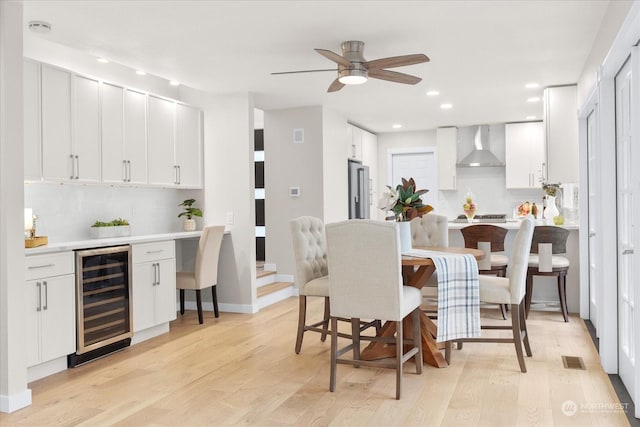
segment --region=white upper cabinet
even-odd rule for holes
[[[149,112],[148,143],[148,161],[149,183],[163,185],[176,185],[178,182],[178,173],[174,159],[175,107],[175,102],[150,95],[148,98]]]
[[[35,181],[42,179],[42,163],[40,139],[40,67],[39,63],[25,59],[23,68],[24,108],[24,179],[27,181]]]
[[[351,136],[350,143],[348,150],[348,158],[361,161],[362,160],[363,134],[366,132],[355,126],[350,125],[349,127]]]
[[[544,112],[545,135],[548,154],[548,163],[547,180],[552,183],[577,183],[579,179],[577,103],[576,85],[546,88],[544,94],[545,107]]]
[[[438,190],[457,190],[457,171],[456,167],[457,157],[457,127],[447,127],[445,128],[436,128],[436,134],[438,165]]]
[[[175,163],[177,167],[178,176],[177,183],[182,187],[202,187],[202,158],[201,111],[193,107],[181,104],[176,104],[176,130]]]
[[[103,82],[101,95],[102,105],[102,154],[103,182],[142,184],[146,183],[147,172],[146,149],[146,94],[134,91]]]
[[[542,122],[528,122],[526,123],[510,123],[505,125],[505,160],[506,188],[541,188],[541,181],[544,180],[546,165],[546,153],[544,141],[544,128]]]
[[[72,104],[73,108],[72,125],[72,153],[74,157],[74,168],[75,180],[87,182],[101,182],[101,163],[100,159],[101,149],[100,120],[100,106],[99,81],[77,75],[73,75],[73,91]]]
[[[377,190],[378,182],[377,176],[378,174],[378,146],[377,135],[371,133],[366,131],[362,131],[361,159],[363,164],[369,167],[369,193],[370,213],[371,219],[384,219],[384,212],[377,208],[378,196]]]
[[[75,176],[74,171],[74,161],[71,144],[71,74],[65,71],[42,64],[41,68],[42,138],[43,176],[46,180],[73,180]]]

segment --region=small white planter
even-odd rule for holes
[[[130,226],[116,226],[94,227],[90,227],[90,234],[92,238],[108,238],[130,236]]]
[[[195,219],[185,219],[183,223],[183,229],[185,232],[194,231],[196,230],[196,223]]]

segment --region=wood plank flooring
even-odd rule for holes
[[[395,375],[392,370],[338,366],[336,393],[328,392],[330,339],[320,343],[319,334],[306,333],[300,355],[294,353],[298,299],[290,298],[266,308],[254,315],[221,313],[219,320],[206,311],[204,325],[198,325],[196,312],[188,312],[171,323],[171,332],[104,358],[32,383],[33,405],[12,414],[0,414],[0,426],[149,426],[221,426],[236,425],[283,426],[629,426],[624,413],[613,410],[589,410],[597,405],[619,403],[607,376],[598,363],[598,356],[582,321],[574,316],[565,324],[560,313],[532,311],[528,323],[534,357],[526,359],[528,373],[520,374],[513,344],[465,344],[463,350],[453,350],[451,367],[438,369],[425,365],[422,375],[416,375],[413,362],[406,363],[401,401],[394,400]],[[562,355],[582,357],[587,370],[571,370],[563,368]],[[310,298],[308,313],[318,319],[322,311],[321,299]],[[571,416],[564,415],[562,409],[566,401],[576,402],[577,412]],[[497,310],[484,310],[482,316],[501,323]]]

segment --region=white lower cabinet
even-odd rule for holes
[[[133,303],[133,333],[176,319],[176,281],[175,242],[171,241],[132,245],[133,279],[132,291]]]
[[[27,308],[27,366],[31,367],[46,362],[74,353],[76,349],[76,326],[74,258],[72,252],[49,255],[36,255],[26,257],[26,285],[28,289]]]

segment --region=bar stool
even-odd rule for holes
[[[528,318],[531,303],[533,287],[533,276],[553,276],[557,277],[557,282],[560,306],[565,322],[568,322],[568,312],[566,298],[566,277],[570,263],[566,257],[555,255],[557,254],[566,254],[566,244],[569,233],[569,231],[560,227],[554,226],[535,226],[529,259],[526,284],[525,309],[525,314]]]
[[[465,227],[460,230],[462,234],[465,242],[465,248],[479,249],[484,250],[486,255],[483,260],[478,261],[479,274],[488,275],[495,275],[499,277],[506,277],[506,273],[509,259],[506,255],[499,253],[504,251],[504,242],[508,229],[490,224],[478,224]],[[507,320],[506,305],[501,304],[500,307],[502,313],[503,319]]]

